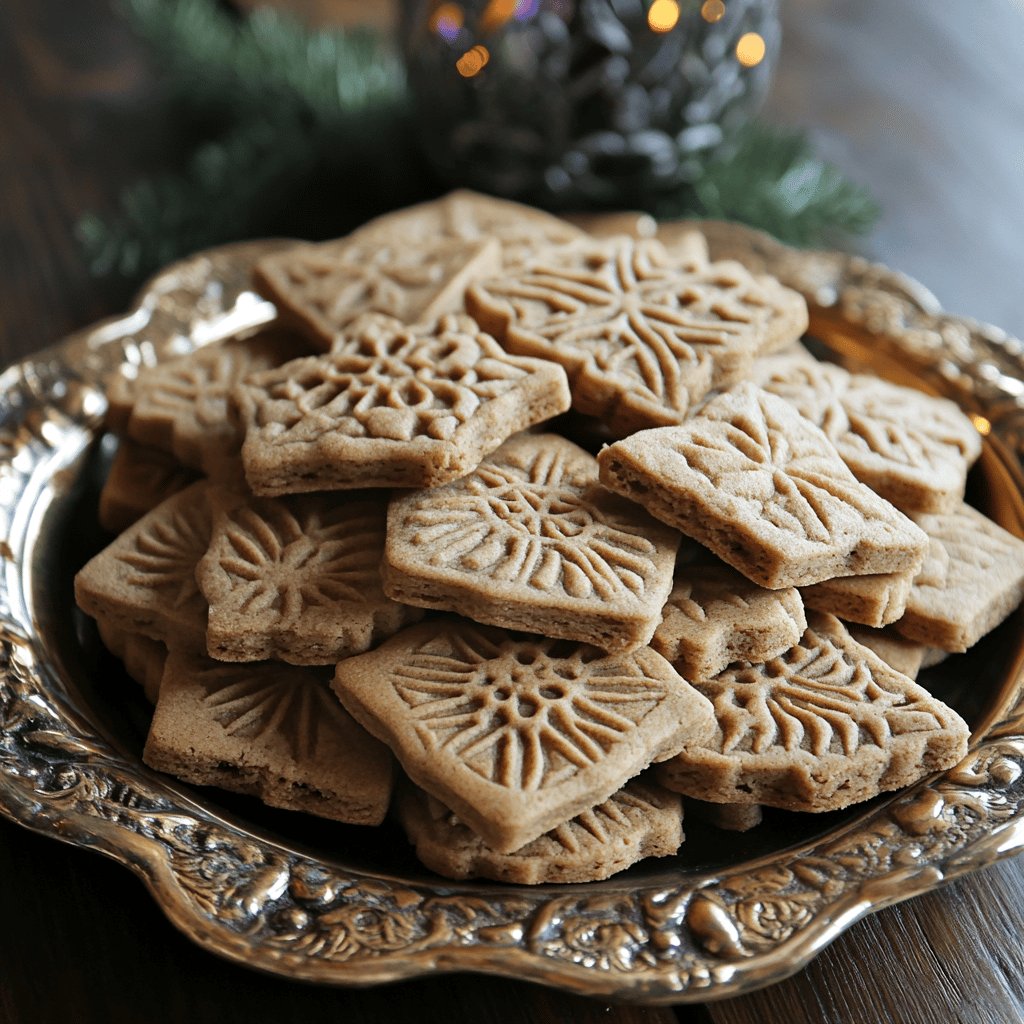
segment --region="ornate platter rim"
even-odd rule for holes
[[[43,512],[74,484],[76,466],[103,423],[102,379],[121,364],[146,364],[274,319],[274,309],[248,289],[253,260],[287,241],[229,245],[174,264],[146,284],[131,312],[79,332],[0,375],[0,812],[35,831],[108,854],[142,878],[171,922],[205,949],[264,970],[317,982],[363,985],[407,978],[428,971],[478,971],[536,981],[580,993],[655,1003],[721,998],[774,982],[796,971],[853,922],[873,910],[929,889],[1024,848],[1024,674],[1016,663],[961,766],[873,806],[816,841],[717,872],[671,880],[522,888],[492,884],[413,883],[328,861],[260,835],[191,798],[113,743],[77,689],[69,687],[33,613],[30,565],[44,537]],[[992,441],[1017,492],[1022,492],[1021,454],[1024,446],[1024,344],[991,327],[944,313],[926,289],[900,274],[846,253],[794,251],[747,227],[704,221],[714,256],[738,258],[804,292],[815,319],[865,340],[962,404]]]

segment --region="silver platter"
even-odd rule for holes
[[[95,487],[103,466],[103,379],[123,363],[148,364],[271,320],[275,311],[248,288],[250,264],[281,241],[230,245],[178,263],[151,280],[128,315],[93,326],[3,373],[0,389],[0,812],[38,832],[105,853],[140,876],[172,922],[205,949],[265,970],[322,983],[371,985],[433,971],[477,971],[542,982],[580,993],[653,1002],[701,1001],[757,988],[794,972],[859,917],[1016,852],[1024,845],[1024,622],[1020,611],[975,650],[931,671],[923,680],[959,708],[974,728],[971,754],[957,769],[851,812],[803,817],[770,811],[763,829],[724,841],[694,825],[678,858],[647,862],[606,883],[531,888],[442,881],[416,866],[393,831],[367,840],[367,830],[322,824],[207,790],[192,790],[147,769],[140,760],[145,724],[134,694],[97,643],[90,623],[74,610],[70,583],[75,570],[102,541],[95,523]],[[927,290],[897,273],[841,253],[796,251],[734,224],[704,223],[715,256],[734,256],[802,291],[812,307],[812,334],[843,358],[958,399],[986,436],[985,454],[972,476],[971,499],[1005,527],[1024,535],[1024,345],[995,329],[942,313]]]

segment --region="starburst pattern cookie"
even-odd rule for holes
[[[969,418],[953,402],[863,374],[853,375],[836,366],[811,362],[802,358],[778,357],[754,363],[753,380],[768,392],[781,396],[823,429],[855,476],[906,513],[953,511],[963,499],[967,472],[981,452],[981,437]]]
[[[604,449],[598,456],[602,483],[645,506],[653,515],[694,538],[753,581],[770,589],[807,585],[838,576],[913,570],[921,566],[928,539],[910,520],[854,477],[824,434],[781,399],[745,383],[711,401],[684,425],[642,432]]]
[[[396,801],[399,819],[416,849],[417,857],[430,869],[446,877],[458,879],[480,877],[518,884],[563,883],[593,881],[607,878],[646,857],[666,856],[676,852],[683,839],[681,802],[678,796],[652,783],[633,780],[600,805],[587,810],[512,853],[502,854],[492,850],[441,803],[412,785],[399,792]]]
[[[274,329],[245,339],[234,339],[202,347],[183,357],[142,369],[122,398],[111,398],[109,414],[115,424],[123,423],[122,432],[139,443],[166,451],[184,465],[214,476],[221,471],[226,461],[236,454],[239,442],[238,430],[228,416],[228,394],[235,385],[250,373],[272,368],[309,351],[295,336]]]
[[[913,583],[904,615],[893,627],[903,636],[946,651],[959,652],[965,651],[1005,619],[1020,603],[1024,594],[1024,541],[1014,536],[968,505],[962,504],[954,513],[915,516],[915,520],[929,536],[930,546],[922,570]]]
[[[75,598],[82,611],[126,632],[200,650],[205,648],[207,605],[195,581],[195,567],[209,545],[211,525],[210,487],[202,480],[161,503],[87,563],[75,578]]]
[[[736,666],[696,687],[713,702],[720,731],[712,744],[693,744],[657,770],[659,780],[667,787],[701,799],[725,803],[758,803],[811,812],[837,809],[910,784],[931,773],[952,767],[966,754],[969,729],[960,716],[854,640],[836,618],[813,612],[801,643],[767,664]]]
[[[446,238],[423,239],[414,245],[397,235],[385,237],[348,238],[281,251],[259,261],[253,275],[259,290],[273,301],[284,321],[294,325],[319,348],[329,349],[339,333],[362,314],[375,313],[390,316],[405,324],[431,323],[441,315],[461,310],[463,292],[472,280],[493,275],[500,269],[501,250],[493,238],[474,241]]]
[[[198,785],[209,785],[256,796],[272,806],[303,811],[354,824],[374,825],[382,821],[390,801],[394,766],[389,751],[354,722],[329,691],[330,671],[265,662],[241,666],[223,664],[199,655],[172,651],[165,667],[157,706],[143,756],[149,766]]]
[[[516,274],[476,284],[467,291],[466,304],[481,325],[513,352],[555,360],[564,366],[570,377],[574,409],[604,419],[620,436],[639,429],[682,422],[692,405],[714,387],[724,387],[738,380],[755,355],[767,347],[797,339],[808,324],[804,299],[770,279],[756,279],[737,263],[703,263],[698,266],[673,259],[657,241],[622,238],[581,242],[542,254]]]
[[[763,662],[783,653],[799,641],[806,627],[803,605],[797,589],[768,590],[752,583],[739,573],[727,566],[695,564],[680,568],[652,642],[652,647],[670,661],[683,677],[692,682],[711,678],[736,661]]]
[[[433,329],[390,328],[378,318],[364,321],[328,355],[294,361],[276,370],[253,375],[233,395],[245,433],[242,456],[247,481],[255,494],[272,495],[343,488],[436,486],[466,474],[513,433],[568,409],[569,397],[564,371],[550,362],[509,356],[467,317],[443,317]]]
[[[652,519],[636,505],[610,493],[598,483],[596,459],[569,441],[552,434],[525,434],[509,440],[468,475],[442,487],[393,496],[388,513],[387,545],[383,570],[385,591],[395,600],[430,608],[464,612],[476,621],[591,643],[608,650],[628,649],[650,641],[670,588],[679,534]]]
[[[386,495],[375,492],[359,492],[349,495],[313,495],[282,499],[243,498],[221,492],[214,500],[215,515],[208,551],[196,567],[196,580],[210,607],[207,628],[207,651],[213,658],[228,661],[257,661],[272,657],[294,664],[326,665],[361,651],[422,616],[420,612],[388,600],[381,587],[380,564],[384,548]]]
[[[499,853],[510,853],[605,799],[650,763],[672,756],[686,744],[708,736],[714,725],[709,704],[651,649],[609,656],[590,646],[538,637],[518,636],[449,617],[410,628],[370,653],[342,661],[335,672],[334,691],[357,720],[390,746],[412,780],[444,803]]]

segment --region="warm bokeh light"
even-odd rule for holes
[[[766,52],[766,45],[764,40],[757,32],[750,32],[745,34],[738,40],[735,52],[739,63],[745,67],[754,67],[762,61]]]
[[[516,12],[517,4],[516,0],[490,0],[481,15],[479,24],[481,31],[489,33],[498,29],[508,21]]]
[[[704,20],[710,23],[716,23],[724,16],[726,8],[723,0],[705,0],[701,8],[701,15]]]
[[[437,7],[431,16],[429,24],[430,30],[451,44],[464,24],[464,14],[460,5],[453,3],[444,3]]]
[[[467,78],[476,76],[490,60],[490,53],[485,46],[477,44],[463,54],[456,63],[456,67],[460,75]]]
[[[992,427],[991,423],[988,419],[976,414],[972,414],[970,417],[979,433],[986,437],[990,434]]]
[[[674,0],[654,0],[648,11],[647,19],[649,27],[653,32],[662,33],[670,31],[678,22],[680,15],[679,4]]]

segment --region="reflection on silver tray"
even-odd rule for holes
[[[74,628],[69,578],[76,565],[71,517],[83,502],[104,411],[101,380],[122,363],[148,363],[271,320],[274,310],[247,288],[251,262],[280,243],[247,243],[216,250],[174,265],[149,283],[129,315],[95,326],[3,373],[0,383],[0,811],[31,828],[109,854],[142,877],[172,922],[205,948],[263,969],[321,982],[369,984],[436,970],[475,970],[539,981],[583,993],[651,1001],[703,1000],[770,983],[796,970],[848,925],[872,909],[914,895],[1024,847],[1024,649],[1019,612],[994,649],[970,662],[970,676],[985,675],[991,691],[965,711],[975,730],[971,755],[953,771],[858,810],[780,829],[776,846],[730,862],[654,861],[606,883],[526,889],[489,883],[453,884],[339,844],[328,853],[273,818],[274,833],[225,813],[209,792],[198,794],[142,766],[137,738],[105,709],[94,650]],[[943,314],[925,288],[888,270],[842,254],[796,252],[746,228],[707,222],[713,255],[737,257],[803,291],[812,307],[812,333],[846,358],[957,398],[989,439],[980,469],[982,505],[1004,526],[1024,534],[1024,346],[996,330]]]

